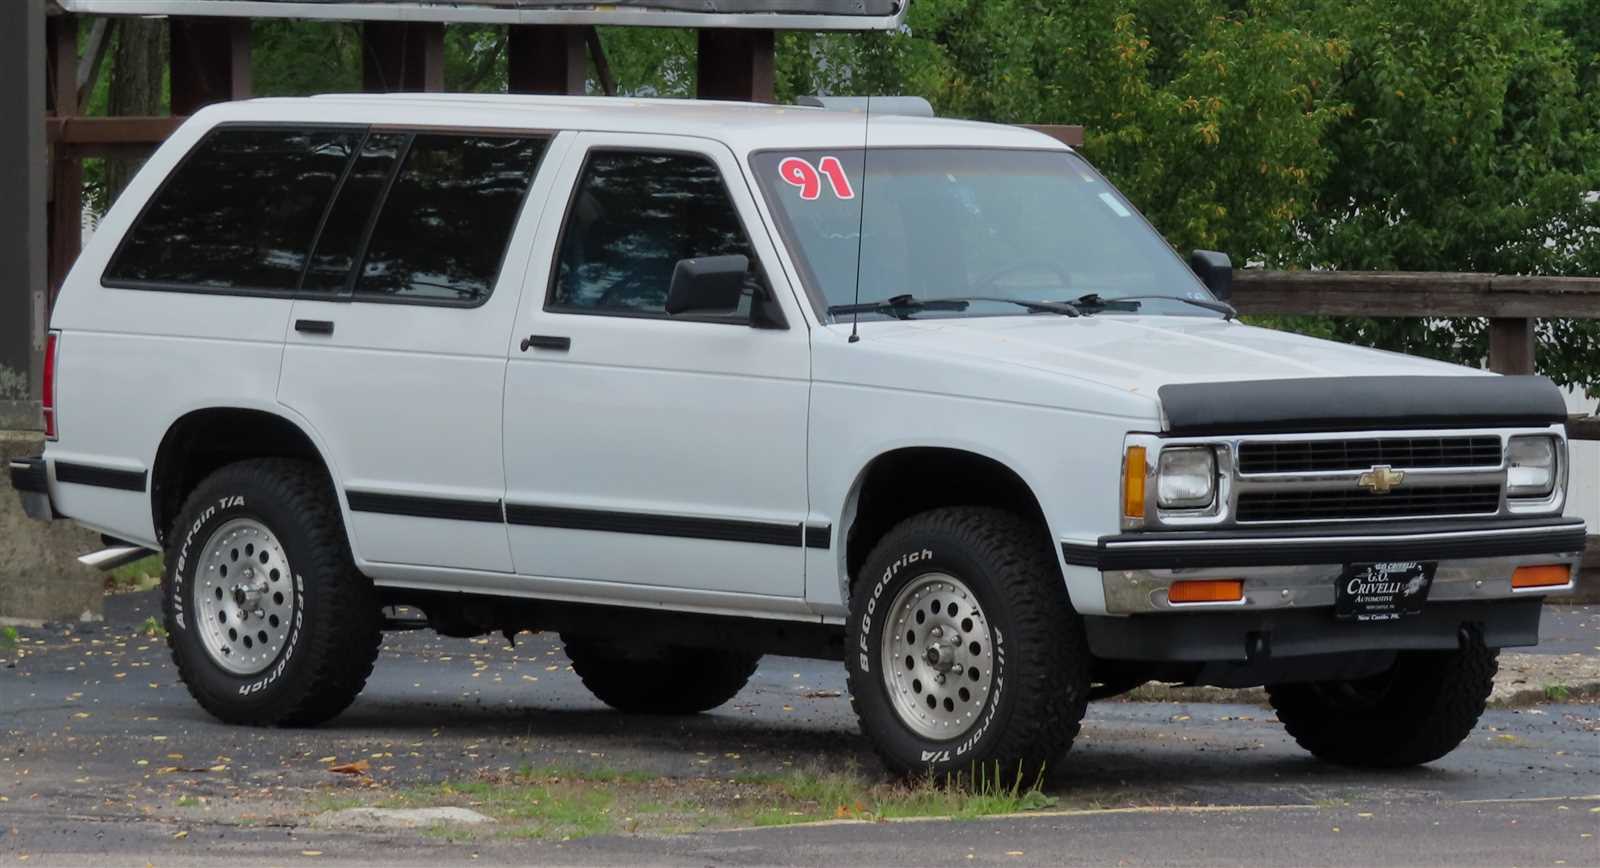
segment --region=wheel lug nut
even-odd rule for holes
[[[942,673],[940,673],[935,675],[935,682],[938,684],[944,684],[946,680],[946,676]]]
[[[930,630],[930,637],[934,639],[940,639],[943,635],[942,627],[936,626]]]

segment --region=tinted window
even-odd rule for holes
[[[296,288],[319,222],[336,185],[361,138],[361,131],[330,129],[306,130],[221,128],[208,135],[178,166],[130,229],[106,273],[108,280],[177,284],[233,289],[291,290]]]
[[[374,210],[408,136],[401,133],[375,133],[368,137],[342,185],[322,229],[302,285],[303,290],[336,292],[342,290],[360,252],[360,246]]]
[[[521,203],[546,143],[543,139],[488,136],[416,134],[386,198],[370,240],[355,291],[357,296],[378,296],[410,301],[480,302],[490,294]]]
[[[595,152],[589,158],[567,214],[550,302],[552,306],[598,310],[663,314],[669,283],[678,259],[729,254],[754,256],[717,168],[704,157],[683,154]]]

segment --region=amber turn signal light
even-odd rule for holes
[[[1219,580],[1186,580],[1173,583],[1168,590],[1168,601],[1173,603],[1236,602],[1243,599],[1243,581],[1235,579],[1223,579]]]
[[[1517,567],[1512,576],[1512,588],[1526,588],[1559,586],[1569,584],[1572,569],[1566,565],[1536,565]]]
[[[1132,519],[1142,519],[1145,514],[1146,452],[1146,448],[1142,446],[1130,446],[1126,452],[1123,473],[1123,516]]]

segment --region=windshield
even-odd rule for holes
[[[905,148],[869,150],[864,182],[862,149],[759,152],[751,156],[752,166],[811,293],[825,307],[880,301],[908,294],[920,299],[982,296],[1037,301],[1071,301],[1093,293],[1106,300],[1132,296],[1147,297],[1130,313],[1211,316],[1216,313],[1155,296],[1213,297],[1157,233],[1110,184],[1077,155],[1064,151],[997,149]],[[961,310],[926,310],[917,317],[1023,315],[1028,311],[1003,301],[976,300]],[[858,246],[860,275],[859,300],[857,294]],[[862,313],[863,319],[889,315]]]

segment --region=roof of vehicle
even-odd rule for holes
[[[542,130],[580,130],[692,136],[722,141],[739,154],[767,148],[860,147],[863,114],[811,107],[707,100],[488,94],[409,93],[405,94],[333,94],[310,97],[256,99],[212,105],[196,115],[212,123],[249,121],[387,124]],[[873,114],[869,146],[969,146],[1060,149],[1066,147],[1047,135],[1020,127],[950,119]]]

